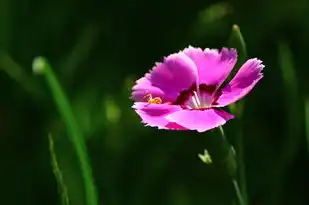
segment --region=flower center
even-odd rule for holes
[[[192,85],[189,89],[181,92],[177,99],[173,104],[182,106],[185,109],[206,109],[211,107],[215,102],[214,91],[216,90],[216,86],[202,84],[197,87],[196,85]]]
[[[212,102],[213,96],[206,93],[198,93],[197,91],[193,91],[193,95],[189,96],[189,98],[182,104],[185,105],[187,108],[192,109],[198,109],[209,108]]]

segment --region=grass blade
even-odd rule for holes
[[[7,52],[0,50],[0,70],[4,71],[6,74],[22,86],[23,89],[32,94],[36,97],[44,98],[45,97],[44,93],[40,87],[38,87],[33,78],[31,78],[19,64],[15,62],[12,58]]]
[[[237,63],[235,67],[239,69],[241,65],[245,62],[248,57],[246,45],[245,41],[238,25],[236,25],[236,24],[232,26],[232,29],[231,34],[229,40],[229,46],[237,49],[238,55],[238,59]],[[234,73],[235,75],[238,70],[236,69],[234,69]]]
[[[51,159],[52,166],[53,168],[53,172],[57,181],[59,192],[59,194],[61,194],[62,201],[62,205],[69,205],[69,199],[68,195],[67,186],[65,185],[62,172],[59,167],[56,155],[54,148],[54,142],[51,134],[50,133],[48,137],[49,139],[49,148]]]
[[[42,57],[36,57],[33,62],[33,69],[34,73],[40,74],[44,74],[46,80],[52,94],[53,98],[66,125],[68,136],[72,142],[75,148],[80,165],[83,177],[85,189],[85,193],[87,205],[98,205],[98,200],[93,178],[92,176],[92,172],[88,157],[87,150],[84,138],[77,123],[70,105],[51,67],[48,63],[46,59]]]
[[[237,160],[239,170],[238,177],[239,175],[240,188],[243,198],[244,204],[248,204],[247,182],[246,181],[246,171],[244,155],[244,147],[242,127],[241,123],[239,123],[235,143],[235,147],[237,151]],[[248,56],[245,42],[242,34],[238,25],[233,25],[229,41],[229,46],[237,49],[238,55],[238,59],[237,63],[230,76],[229,75],[229,80],[231,80],[236,74],[243,63],[247,60]],[[244,108],[244,100],[229,105],[229,109],[230,109],[232,113],[234,113],[240,118],[243,112]]]
[[[288,44],[284,42],[280,42],[278,45],[278,59],[281,71],[283,81],[284,91],[284,101],[286,120],[284,129],[285,133],[282,147],[280,151],[280,157],[276,164],[274,165],[274,169],[271,177],[273,181],[272,183],[274,187],[271,188],[272,192],[272,204],[283,204],[282,197],[285,193],[284,192],[284,184],[285,180],[294,160],[300,149],[301,131],[303,123],[301,119],[303,116],[300,109],[302,105],[300,102],[300,94],[298,88],[298,80],[296,75],[295,70],[294,62],[292,53]]]
[[[305,100],[305,121],[306,125],[305,123],[306,131],[307,147],[307,149],[308,153],[309,151],[309,100],[308,96]]]
[[[297,76],[296,77],[295,69],[293,61],[293,57],[289,47],[286,43],[280,43],[278,47],[279,56],[279,60],[284,86],[286,100],[285,98],[286,105],[287,121],[288,128],[287,126],[287,135],[286,141],[283,148],[284,158],[281,162],[284,163],[290,164],[293,160],[298,151],[300,139],[301,121],[301,114],[299,110],[300,106]]]

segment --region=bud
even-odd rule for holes
[[[198,156],[203,162],[207,164],[211,164],[212,162],[211,156],[210,155],[206,149],[205,148],[203,156],[202,154],[199,154]]]
[[[37,57],[33,60],[32,69],[34,74],[42,74],[44,73],[45,65],[46,67],[45,59],[42,57]]]

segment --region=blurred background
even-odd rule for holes
[[[43,76],[32,75],[32,62],[35,56],[45,56],[49,61],[69,99],[77,120],[86,140],[100,200],[100,205],[165,205],[203,205],[207,204],[222,205],[232,204],[235,199],[233,187],[226,173],[214,163],[209,165],[204,164],[197,155],[205,149],[216,150],[214,143],[219,136],[217,131],[211,131],[201,134],[194,132],[169,132],[143,126],[131,107],[132,103],[129,98],[133,83],[165,56],[191,45],[201,47],[220,48],[228,45],[233,23],[239,25],[247,46],[248,56],[261,58],[265,65],[264,78],[246,98],[243,113],[223,127],[229,140],[237,149],[243,148],[249,205],[296,205],[309,204],[309,164],[306,136],[305,105],[309,89],[308,49],[309,45],[309,0],[273,0],[247,1],[241,0],[219,1],[181,1],[171,0],[143,1],[139,0],[131,1],[65,0],[61,1],[45,0],[0,0],[0,132],[1,181],[0,204],[47,205],[61,204],[61,196],[50,160],[48,133],[52,133],[57,158],[72,205],[84,205],[84,188],[75,151],[67,135],[65,126]],[[242,136],[241,147],[237,146],[238,135]]]

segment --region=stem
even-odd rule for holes
[[[48,137],[49,139],[49,150],[50,152],[52,165],[54,174],[58,184],[59,188],[59,194],[61,194],[62,198],[62,205],[69,205],[70,203],[69,204],[68,190],[66,185],[64,182],[64,178],[61,170],[60,169],[55,151],[54,147],[54,143],[53,138],[51,134],[50,133]]]
[[[236,168],[232,167],[233,170],[229,170],[229,171],[230,177],[231,175],[233,185],[239,202],[239,205],[245,205],[244,200],[236,178],[234,173],[236,170]],[[233,165],[234,163],[234,159],[235,155],[233,147],[231,147],[229,153],[229,155],[231,154],[231,150],[233,155],[234,156],[229,156],[228,157],[228,163]],[[219,129],[222,137],[225,143],[229,144],[224,132],[224,131],[222,127],[223,126],[219,126]],[[229,165],[228,164],[228,169],[229,169]]]
[[[227,138],[226,137],[223,129],[222,126],[219,126],[219,128],[221,135],[223,139],[223,140],[227,142]]]
[[[244,160],[243,142],[243,138],[242,131],[240,131],[238,136],[237,139],[236,143],[237,155],[238,160],[239,174],[240,188],[243,195],[244,204],[247,204],[248,202],[247,190],[246,177],[246,172]]]
[[[243,200],[245,204],[248,204],[247,186],[246,183],[246,173],[244,160],[243,143],[243,134],[241,128],[241,126],[238,126],[239,132],[237,138],[236,137],[235,147],[237,151],[237,164],[239,168],[239,172],[238,175],[240,184],[240,188],[243,195]],[[231,78],[234,76],[242,64],[245,62],[248,57],[248,55],[245,41],[243,36],[238,25],[234,24],[236,25],[233,25],[229,41],[229,45],[236,48],[239,54],[239,58],[235,67],[238,68],[238,69],[234,69],[232,73]],[[244,107],[244,101],[240,101],[240,102],[229,105],[230,109],[234,111],[239,117],[242,115]]]
[[[238,185],[237,180],[232,180],[233,185],[235,189],[236,194],[240,205],[245,205],[242,194],[241,193],[240,189]]]
[[[97,196],[96,189],[92,175],[92,171],[88,157],[86,145],[84,138],[81,132],[70,105],[68,100],[57,79],[51,67],[48,63],[47,60],[41,57],[37,57],[33,63],[33,69],[34,73],[40,74],[44,74],[46,80],[56,104],[67,128],[68,136],[75,148],[79,162],[83,178],[85,189],[86,205],[98,205],[98,200]]]
[[[306,129],[306,133],[307,145],[307,152],[309,152],[309,98],[306,98],[305,101],[305,119],[306,127],[305,125]]]

